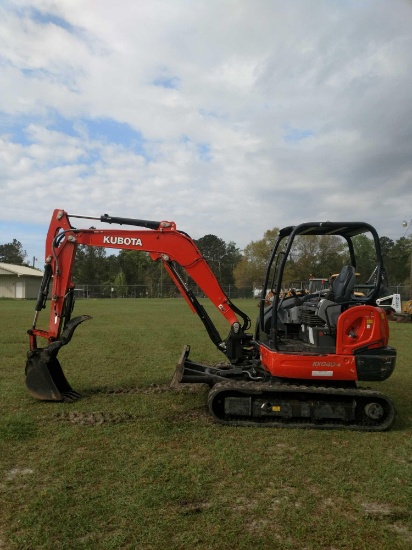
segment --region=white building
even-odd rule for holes
[[[24,266],[4,263],[0,263],[0,298],[37,299],[43,273],[36,269]]]

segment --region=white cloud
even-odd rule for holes
[[[397,239],[401,234],[401,220],[411,217],[412,141],[412,6],[406,1],[347,2],[309,1],[296,2],[231,0],[122,2],[120,6],[106,0],[17,0],[5,2],[0,9],[0,122],[5,121],[0,144],[0,211],[2,239],[7,237],[6,225],[17,220],[46,225],[55,207],[82,214],[100,214],[172,220],[196,238],[211,232],[242,247],[261,237],[266,229],[314,219],[363,219],[377,226],[380,233]],[[142,138],[139,147],[117,142],[114,136],[93,134],[91,123],[95,120],[110,120],[130,125]]]

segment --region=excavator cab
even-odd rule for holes
[[[331,353],[336,351],[336,339],[338,319],[343,312],[355,306],[364,305],[376,306],[376,299],[384,293],[387,284],[380,246],[379,236],[374,228],[367,223],[347,222],[317,222],[288,227],[281,230],[275,243],[266,273],[264,288],[271,288],[274,293],[273,301],[269,307],[261,300],[260,310],[255,339],[264,342],[271,349],[282,350]],[[332,278],[319,289],[301,296],[285,291],[284,284],[287,275],[293,267],[294,258],[305,250],[309,250],[316,237],[318,246],[334,251],[335,261],[342,265],[338,274]],[[372,274],[364,283],[357,280],[359,259],[356,253],[358,236],[362,239],[367,238],[372,254],[367,267]],[[320,264],[319,269],[325,268]]]

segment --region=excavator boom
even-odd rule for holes
[[[30,349],[26,366],[26,384],[30,392],[37,398],[48,400],[75,399],[78,395],[72,389],[65,378],[57,356],[59,349],[70,341],[76,328],[91,316],[71,317],[74,304],[74,283],[72,277],[76,251],[79,245],[141,251],[148,253],[152,260],[161,262],[193,312],[199,316],[214,344],[233,363],[243,360],[250,351],[248,344],[252,337],[245,332],[250,326],[250,318],[237,308],[226,295],[193,240],[185,233],[177,230],[174,222],[164,221],[160,222],[127,218],[111,217],[106,214],[98,218],[71,216],[63,210],[56,209],[53,213],[46,240],[45,270],[35,309],[35,314],[32,328],[28,331],[30,338]],[[177,265],[181,267],[207,296],[231,326],[227,340],[222,338],[206,311],[178,273]],[[99,220],[104,223],[143,227],[146,229],[77,229],[71,225],[70,218]],[[48,329],[42,330],[36,327],[40,311],[45,308],[50,286],[52,284]],[[37,338],[48,340],[46,347],[38,347]]]

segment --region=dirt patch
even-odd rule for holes
[[[118,424],[128,422],[134,422],[141,419],[141,417],[127,413],[94,412],[59,412],[54,415],[54,420],[61,422],[67,422],[73,424],[86,425]]]
[[[361,506],[367,516],[372,518],[381,519],[386,518],[394,520],[398,519],[402,519],[410,516],[410,514],[405,510],[399,507],[393,506],[387,503],[368,502],[370,503],[361,503]]]
[[[389,320],[392,321],[399,323],[410,323],[412,320],[412,316],[408,314],[391,314],[393,315],[389,316]]]
[[[14,468],[6,472],[5,479],[8,481],[23,477],[34,473],[34,470],[33,470],[29,468]]]
[[[204,393],[205,387],[209,388],[204,384],[182,384],[172,387],[168,384],[152,384],[148,386],[124,387],[120,387],[112,388],[108,387],[91,389],[82,394],[86,396],[97,395],[135,394],[147,395],[148,394],[177,393]]]
[[[23,490],[26,485],[26,480],[35,473],[33,469],[20,467],[16,467],[5,472],[3,480],[0,479],[0,492],[9,492],[14,493],[19,490]],[[0,541],[1,539],[1,528],[0,526]]]
[[[406,541],[411,544],[410,548],[411,546],[412,548],[412,533],[410,530],[407,526],[399,524],[393,524],[395,525],[390,525],[390,529],[395,533],[402,539]]]
[[[186,515],[193,515],[201,513],[208,509],[210,507],[210,503],[205,500],[183,500],[179,502],[179,509],[181,514]]]

